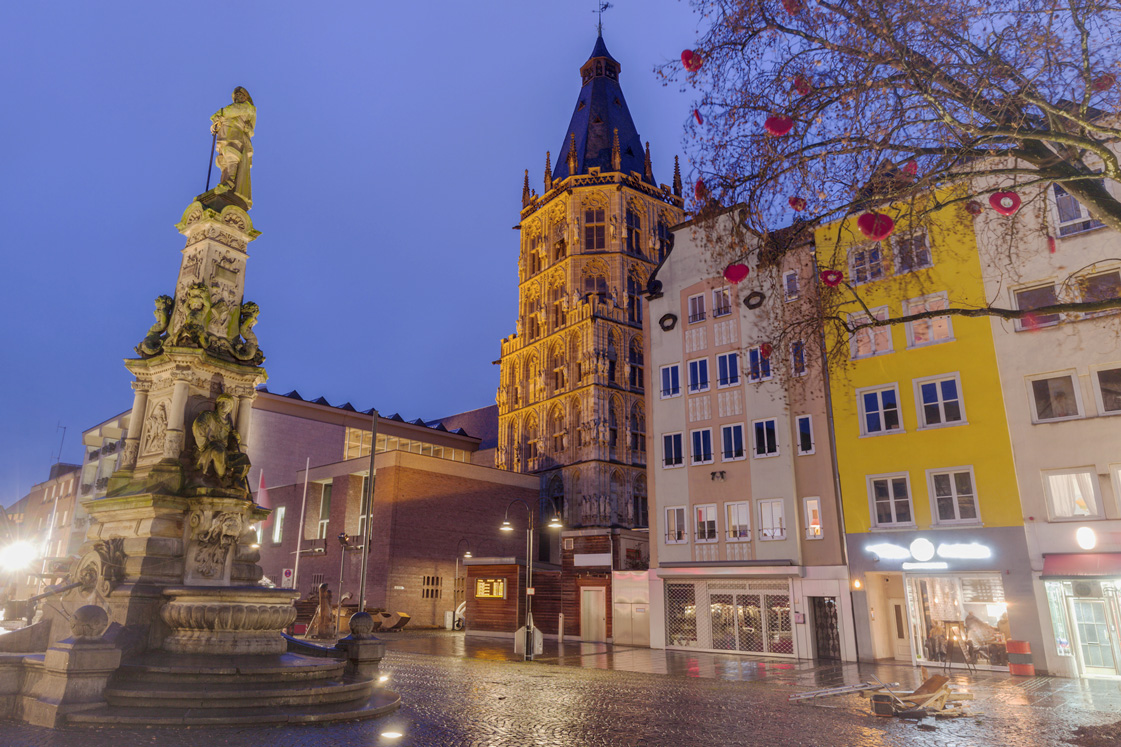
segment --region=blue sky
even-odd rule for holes
[[[580,85],[578,69],[595,44],[595,1],[469,3],[245,2],[202,5],[158,2],[16,3],[5,7],[5,42],[0,47],[0,79],[6,100],[0,128],[6,163],[0,189],[4,270],[0,287],[8,309],[1,327],[0,503],[9,504],[46,477],[66,425],[63,461],[80,461],[79,432],[131,406],[130,378],[122,363],[152,323],[153,298],[173,291],[183,240],[173,227],[192,198],[205,187],[210,114],[226,103],[236,84],[248,88],[258,108],[253,177],[255,226],[264,233],[250,248],[246,297],[261,304],[258,332],[273,389],[428,419],[494,403],[500,339],[514,331],[518,216],[523,169],[530,168],[531,184],[540,193],[545,151],[559,152]],[[679,0],[617,0],[604,17],[605,41],[622,66],[620,79],[640,135],[651,144],[657,181],[671,181],[673,154],[681,154],[692,94],[660,84],[653,66],[675,59],[694,39],[699,19]]]

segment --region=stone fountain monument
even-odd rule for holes
[[[377,685],[373,673],[384,649],[361,619],[352,624],[352,635],[332,650],[288,640],[281,632],[295,620],[297,591],[262,587],[254,526],[269,514],[254,502],[246,479],[250,464],[245,451],[257,388],[267,377],[254,328],[260,309],[243,297],[249,244],[260,235],[250,219],[252,146],[257,111],[246,89],[237,87],[232,102],[211,116],[220,184],[193,199],[176,227],[186,239],[173,296],[161,295],[155,300],[155,322],[124,364],[135,377],[131,419],[119,467],[110,478],[106,497],[85,503],[92,519],[80,559],[70,575],[72,587],[54,608],[69,611],[90,604],[106,611],[105,635],[85,627],[24,666],[46,668],[41,676],[29,678],[12,715],[40,724],[168,723],[230,723],[285,720],[310,721],[370,717],[396,708],[400,698]],[[82,699],[60,708],[49,689],[79,676],[50,670],[60,644],[69,654],[99,646],[98,674],[99,687],[82,686]],[[121,666],[108,669],[106,648],[115,650]],[[88,610],[81,619],[100,619]]]

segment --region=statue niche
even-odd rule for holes
[[[234,398],[227,394],[220,394],[215,401],[215,410],[201,412],[192,423],[192,433],[196,442],[197,455],[194,466],[205,482],[212,472],[219,486],[231,488],[248,494],[246,478],[250,465],[249,457],[243,452],[239,433],[233,424],[231,416],[234,408]]]

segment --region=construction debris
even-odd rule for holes
[[[941,675],[928,676],[926,669],[922,667],[921,674],[924,681],[917,689],[908,692],[892,689],[899,687],[899,683],[884,683],[872,675],[873,682],[841,686],[793,694],[787,697],[789,702],[805,701],[850,694],[858,694],[869,699],[874,715],[912,719],[922,719],[932,715],[938,718],[954,718],[966,715],[961,703],[974,698],[973,693],[952,690],[949,685],[949,678]]]

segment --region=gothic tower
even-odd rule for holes
[[[611,57],[600,35],[588,61],[580,68],[582,86],[554,169],[547,152],[543,195],[530,192],[527,171],[520,218],[519,311],[515,334],[501,341],[498,468],[541,474],[543,496],[554,500],[568,527],[647,526],[642,295],[649,274],[661,259],[662,241],[684,213],[678,176],[672,188],[654,180],[648,143],[644,149],[618,82],[620,64]],[[542,516],[552,515],[547,501],[542,502]]]

